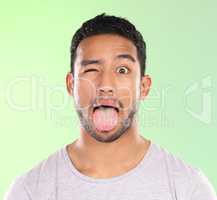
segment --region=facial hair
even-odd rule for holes
[[[106,143],[110,143],[113,142],[118,139],[127,132],[127,131],[131,126],[135,117],[136,112],[137,114],[137,104],[135,103],[133,103],[133,105],[131,109],[129,111],[127,117],[122,120],[121,121],[120,128],[119,126],[118,130],[111,134],[111,135],[109,134],[106,136],[100,134],[95,131],[91,123],[85,115],[83,110],[82,109],[78,109],[77,105],[76,107],[76,111],[80,120],[81,125],[85,130],[87,133],[88,134],[96,140],[100,142]]]

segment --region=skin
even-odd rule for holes
[[[75,141],[67,146],[67,151],[71,160],[76,168],[85,175],[97,178],[108,178],[121,175],[134,168],[141,160],[145,155],[150,145],[150,141],[141,136],[136,118],[136,114],[139,107],[139,103],[147,97],[151,84],[151,79],[149,75],[140,76],[140,66],[137,54],[136,46],[129,40],[121,36],[112,34],[101,34],[89,37],[81,41],[76,51],[76,57],[74,65],[74,76],[69,71],[66,76],[66,84],[68,92],[73,98],[76,111],[80,120],[80,137]],[[99,96],[108,97],[113,97],[116,101],[119,108],[118,119],[118,125],[112,130],[108,132],[100,132],[95,129],[92,119],[92,114],[93,104],[96,103]]]

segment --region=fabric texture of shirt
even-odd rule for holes
[[[132,169],[121,175],[103,179],[91,177],[83,174],[73,165],[66,150],[66,145],[52,154],[46,159],[39,163],[30,170],[16,177],[13,181],[5,196],[4,200],[217,200],[216,192],[206,176],[203,173],[201,169],[194,167],[175,156],[159,145],[151,141],[151,143],[143,159]]]

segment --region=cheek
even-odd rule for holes
[[[79,78],[78,82],[77,80],[76,82],[74,90],[75,93],[74,94],[75,100],[77,104],[80,108],[84,109],[88,109],[91,105],[93,98],[94,100],[95,92],[95,85],[90,80],[82,78]]]
[[[123,109],[126,110],[130,109],[135,101],[136,97],[136,85],[135,83],[131,81],[128,81],[124,83],[123,82],[120,84],[118,84],[117,89],[119,100],[123,105]]]

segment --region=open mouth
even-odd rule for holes
[[[118,122],[119,110],[118,108],[113,106],[107,105],[98,105],[93,108],[92,118],[94,126],[98,131],[102,132],[106,132],[111,131],[116,127],[117,127]]]
[[[101,106],[97,106],[93,108],[93,112],[95,112],[96,109],[103,109],[112,108],[116,110],[116,112],[119,112],[119,109],[116,107],[111,106],[107,105],[99,105]]]

